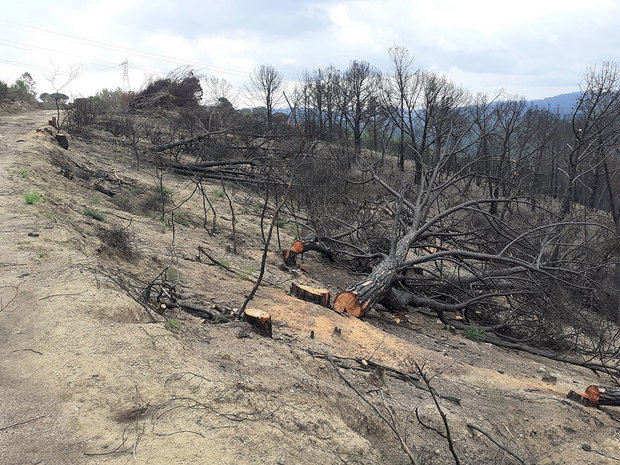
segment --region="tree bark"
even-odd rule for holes
[[[313,288],[299,284],[295,283],[291,283],[291,287],[290,290],[291,294],[299,299],[317,304],[326,307],[330,307],[330,291],[327,289],[323,289]]]
[[[397,267],[400,264],[392,258],[388,257],[381,262],[369,275],[367,279],[352,286],[338,295],[333,306],[335,310],[349,314],[361,318],[369,311],[373,304],[386,295],[390,290],[395,280],[398,278]]]
[[[244,314],[244,319],[251,324],[255,331],[259,334],[266,337],[272,337],[272,326],[271,315],[265,311],[253,308],[246,308]]]

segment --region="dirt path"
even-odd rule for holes
[[[83,215],[83,209],[95,203],[107,211],[116,212],[108,199],[99,199],[85,184],[63,177],[49,161],[49,152],[60,150],[35,130],[47,121],[51,113],[41,111],[0,116],[0,408],[0,464],[142,463],[147,464],[350,464],[406,463],[391,432],[340,380],[328,363],[312,358],[307,349],[346,356],[364,356],[387,365],[405,368],[412,358],[427,363],[442,394],[461,398],[461,404],[445,404],[464,464],[512,463],[482,436],[471,438],[465,426],[468,421],[492,432],[504,443],[519,451],[532,464],[616,464],[620,453],[617,412],[588,409],[563,399],[568,389],[582,389],[595,379],[590,372],[470,341],[443,330],[435,321],[415,316],[408,329],[380,319],[374,322],[346,319],[326,309],[298,301],[286,295],[281,286],[261,289],[253,305],[269,309],[278,323],[275,340],[243,335],[238,324],[206,325],[195,319],[185,318],[177,328],[163,322],[152,323],[140,307],[105,278],[119,267],[149,276],[159,271],[160,258],[168,248],[169,233],[159,220],[142,215],[132,215],[141,257],[135,264],[101,255],[96,232],[113,220],[101,224]],[[197,244],[204,244],[220,257],[225,255],[224,233],[213,239],[190,227],[177,230],[184,279],[189,290],[210,300],[236,302],[251,285],[220,269],[191,259]],[[373,396],[378,382],[407,422],[414,406],[432,422],[434,408],[427,394],[393,378],[346,372]],[[98,163],[147,183],[149,176],[117,161],[113,148],[75,140],[67,154],[86,163]],[[256,231],[230,265],[251,274],[244,266],[255,263],[261,251],[256,219],[239,210],[239,228]],[[451,463],[443,443],[419,436],[431,463]],[[318,277],[337,280],[332,270],[318,261],[305,264]],[[277,268],[275,257],[270,263],[270,279],[281,283],[292,278]],[[543,373],[559,377],[555,386],[541,381]],[[41,194],[40,199],[27,206],[24,194]]]

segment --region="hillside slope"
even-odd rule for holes
[[[141,307],[127,293],[139,275],[147,283],[169,265],[178,266],[179,292],[198,305],[240,306],[258,270],[262,244],[254,200],[244,191],[232,192],[241,236],[238,255],[230,252],[230,220],[227,200],[220,195],[218,182],[208,186],[218,213],[218,230],[212,237],[202,227],[202,203],[192,198],[182,209],[184,221],[172,230],[150,206],[154,169],[136,166],[129,152],[101,134],[87,140],[73,139],[66,153],[41,131],[51,112],[33,111],[0,116],[0,285],[0,456],[6,464],[128,464],[307,464],[399,464],[408,462],[390,428],[339,376],[329,361],[315,355],[366,359],[383,366],[412,373],[414,359],[431,374],[454,435],[456,448],[464,464],[518,463],[483,436],[466,428],[468,422],[482,428],[529,464],[614,464],[620,457],[620,412],[611,408],[591,409],[564,399],[569,389],[582,390],[589,384],[609,382],[586,370],[468,340],[445,330],[435,319],[419,314],[403,319],[374,313],[365,321],[344,317],[330,310],[294,299],[285,293],[292,281],[339,290],[356,278],[313,256],[305,260],[305,275],[282,270],[277,254],[269,254],[266,282],[251,305],[269,311],[275,320],[273,341],[251,333],[241,321],[215,325],[177,311],[166,311],[167,320]],[[415,407],[424,421],[438,428],[441,424],[428,392],[381,369],[345,360],[340,373],[376,405],[391,404],[398,425],[411,433],[410,443],[416,444],[421,463],[453,463],[445,443],[433,433],[416,427]],[[95,190],[92,180],[63,176],[57,160],[67,160],[120,181],[113,199]],[[115,227],[131,231],[131,254],[120,255],[106,240]],[[192,188],[185,179],[166,175],[165,182],[176,199],[187,198]],[[196,257],[199,244],[235,272]],[[293,238],[293,230],[283,225],[281,242],[288,245]],[[556,375],[557,385],[541,381],[542,375]],[[33,204],[25,203],[25,194],[41,194]],[[101,221],[84,214],[86,210],[102,212]]]

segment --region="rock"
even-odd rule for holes
[[[592,449],[590,445],[585,443],[581,445],[581,449],[583,449],[585,451],[591,451]]]
[[[555,385],[557,381],[557,377],[555,376],[550,375],[546,375],[541,378],[543,382],[547,382],[546,383]]]
[[[33,232],[29,232],[28,235],[30,237],[38,237],[39,235],[39,233]]]

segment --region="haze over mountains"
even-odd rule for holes
[[[567,93],[541,99],[528,100],[533,107],[544,109],[548,109],[552,111],[557,111],[562,115],[567,115],[573,112],[575,103],[581,92],[574,92],[570,93]]]

